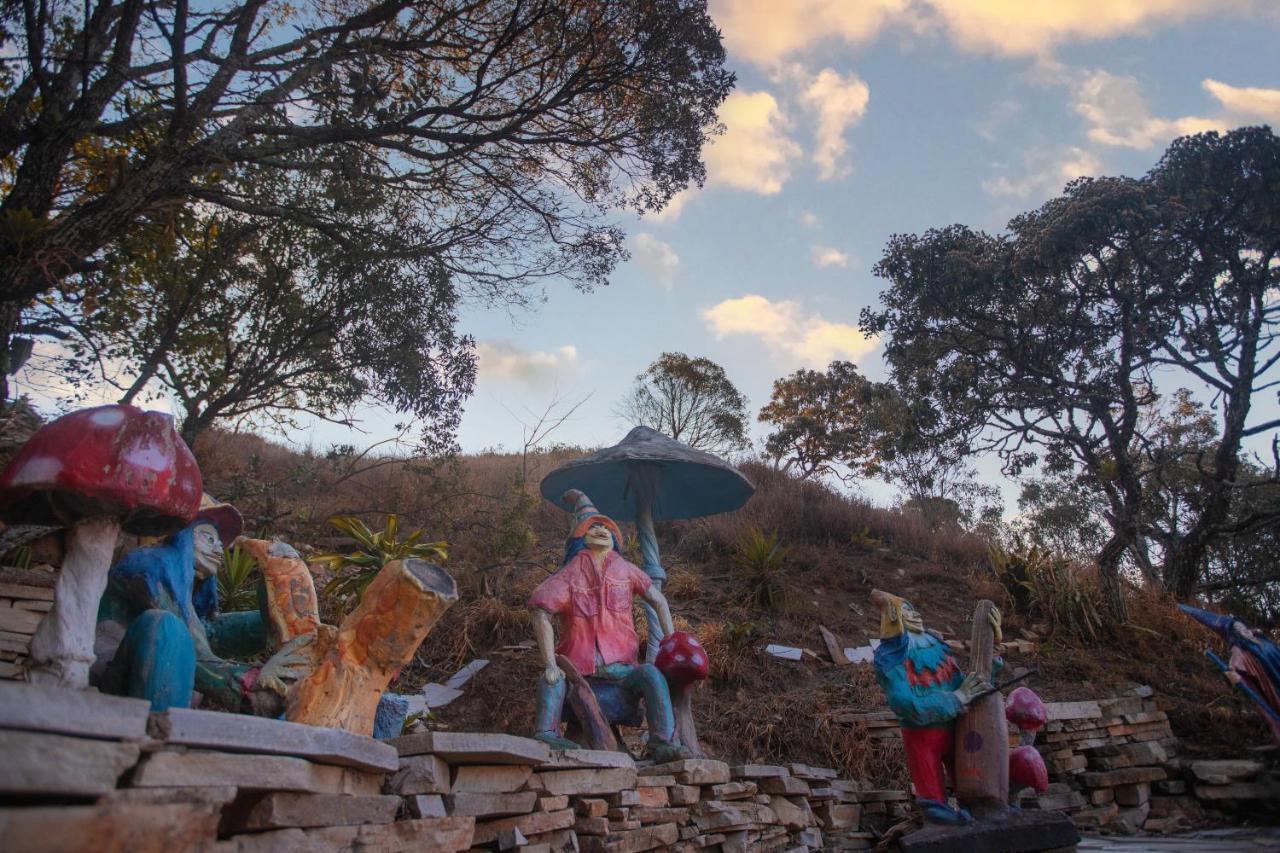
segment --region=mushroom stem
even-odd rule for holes
[[[638,489],[636,519],[637,537],[642,559],[642,569],[660,590],[665,585],[666,574],[660,562],[658,544],[653,520],[651,502],[643,490]],[[641,605],[648,625],[648,633],[644,659],[647,663],[655,660],[664,633],[656,612],[647,602],[642,601]]]
[[[112,557],[121,528],[120,519],[112,517],[96,517],[79,520],[69,529],[66,554],[56,583],[54,604],[38,626],[31,643],[27,679],[32,682],[84,689],[89,683],[89,670],[94,661],[94,644],[98,607],[107,583]]]

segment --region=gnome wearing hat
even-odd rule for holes
[[[639,594],[654,608],[663,631],[670,635],[674,630],[667,601],[648,576],[620,555],[621,532],[614,521],[600,513],[585,494],[571,489],[561,499],[574,510],[574,523],[562,567],[535,590],[529,600],[535,635],[546,668],[538,684],[536,738],[558,749],[581,748],[561,735],[560,723],[567,692],[564,672],[556,662],[557,653],[567,659],[581,675],[617,682],[624,693],[634,699],[644,698],[649,732],[647,755],[659,763],[684,758],[684,751],[674,742],[675,722],[668,682],[655,666],[638,662],[639,642],[632,619],[632,597]],[[553,616],[559,618],[560,645],[554,646]]]
[[[1179,605],[1180,609],[1222,637],[1229,645],[1231,650],[1224,674],[1230,682],[1238,687],[1256,703],[1260,712],[1268,724],[1276,741],[1280,744],[1280,648],[1261,633],[1251,629],[1240,620],[1186,605]]]
[[[232,506],[206,496],[196,517],[188,526],[162,543],[128,552],[111,570],[99,608],[93,680],[104,692],[149,699],[154,710],[190,706],[193,688],[225,708],[272,715],[279,714],[287,685],[308,672],[311,661],[302,648],[313,638],[305,636],[282,647],[264,666],[256,667],[227,660],[222,656],[248,656],[264,649],[268,633],[260,612],[217,614],[217,572],[224,548],[231,545],[244,527],[240,513]]]

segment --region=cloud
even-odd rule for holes
[[[1164,144],[1177,136],[1212,130],[1227,130],[1227,124],[1219,119],[1191,116],[1169,119],[1157,117],[1152,114],[1138,80],[1131,76],[1114,75],[1104,70],[1097,70],[1088,74],[1077,84],[1075,94],[1075,110],[1088,124],[1088,138],[1102,145],[1144,149]]]
[[[1102,163],[1096,155],[1085,149],[1074,146],[1066,146],[1056,149],[1035,149],[1024,158],[1022,174],[1014,177],[1004,175],[982,182],[983,189],[989,195],[1023,200],[1030,199],[1040,200],[1060,192],[1066,184],[1077,177],[1098,175],[1102,170]]]
[[[788,300],[775,302],[754,293],[737,298],[725,300],[701,312],[703,320],[718,340],[735,335],[745,335],[757,338],[772,350],[806,366],[824,367],[834,359],[858,360],[876,348],[878,341],[866,338],[855,325],[832,322],[818,315],[806,315],[798,302]]]
[[[1013,56],[1043,55],[1060,43],[1112,38],[1129,34],[1143,34],[1196,17],[1266,10],[1266,3],[1252,0],[1124,0],[884,0],[713,0],[711,10],[732,55],[768,68],[821,42],[834,41],[850,45],[867,44],[889,27],[913,33],[940,33],[965,51]]]
[[[820,177],[825,181],[846,176],[851,172],[848,163],[843,160],[847,147],[844,136],[846,130],[858,122],[865,113],[869,98],[869,89],[866,83],[854,74],[843,77],[830,68],[823,70],[810,82],[801,95],[801,102],[817,116],[815,148],[812,155],[814,162],[818,164]]]
[[[669,290],[674,286],[679,264],[679,257],[670,245],[646,233],[640,233],[633,238],[632,243],[634,249],[633,256],[643,271],[658,285],[664,289]]]
[[[850,265],[850,258],[848,254],[831,247],[816,245],[811,250],[812,261],[820,268],[825,268],[834,266],[846,268]]]
[[[821,226],[821,218],[813,212],[808,210],[801,210],[797,216],[797,219],[801,225],[810,228],[815,228]]]
[[[801,148],[787,136],[787,122],[774,97],[767,92],[743,92],[733,92],[721,106],[719,117],[726,127],[726,132],[713,140],[703,153],[708,171],[708,185],[721,186],[768,195],[779,193],[790,175],[791,165],[801,154]]]
[[[1205,79],[1202,84],[1203,88],[1219,101],[1228,114],[1246,121],[1260,121],[1280,124],[1280,89],[1272,89],[1253,87],[1237,87],[1212,79]]]
[[[668,223],[676,221],[679,217],[684,207],[697,191],[696,187],[692,186],[675,194],[661,211],[654,213],[645,213],[644,218],[646,222]]]
[[[572,345],[565,345],[551,352],[526,350],[508,341],[480,341],[476,347],[479,377],[502,382],[513,382],[543,388],[552,387],[558,378],[565,374],[576,372],[579,365],[577,348]]]

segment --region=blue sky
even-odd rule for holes
[[[1077,175],[1141,174],[1153,165],[1171,139],[1184,133],[1262,123],[1280,128],[1280,0],[711,0],[739,84],[720,114],[727,131],[707,149],[708,185],[682,195],[660,216],[617,218],[628,233],[632,260],[617,270],[610,286],[589,295],[552,284],[542,306],[514,314],[477,304],[465,307],[460,326],[478,340],[481,373],[459,435],[466,450],[522,445],[522,424],[558,398],[566,404],[589,398],[552,438],[585,445],[612,444],[628,429],[612,412],[634,377],[664,350],[709,357],[722,365],[756,410],[767,401],[773,380],[803,366],[821,368],[834,357],[854,360],[872,378],[884,375],[879,348],[855,330],[860,309],[875,303],[882,284],[869,273],[889,236],[957,222],[996,231],[1014,214],[1037,206]],[[389,434],[393,415],[362,411],[364,435],[321,423],[290,436],[292,442],[320,447],[339,441],[363,445]]]

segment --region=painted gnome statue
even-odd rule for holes
[[[575,749],[581,746],[561,735],[561,721],[568,690],[565,671],[557,661],[557,656],[578,675],[615,682],[632,702],[643,697],[648,726],[647,755],[658,763],[685,758],[685,751],[675,743],[675,719],[668,683],[656,666],[638,662],[639,640],[632,619],[632,596],[639,595],[654,608],[664,633],[671,634],[674,628],[666,599],[648,576],[620,554],[621,533],[615,522],[598,511],[586,495],[570,489],[561,500],[573,508],[574,518],[563,567],[536,588],[529,599],[534,631],[545,668],[538,685],[536,737],[554,748]],[[561,642],[554,646],[553,616],[558,617]]]
[[[881,641],[874,654],[875,676],[902,727],[902,735],[910,776],[916,791],[917,801],[926,822],[955,825],[972,821],[967,808],[951,808],[947,803],[943,765],[955,780],[955,723],[973,701],[991,689],[988,680],[1003,662],[994,660],[990,674],[964,673],[946,642],[931,632],[926,632],[920,615],[909,601],[877,589],[870,594],[881,615]],[[996,638],[1000,636],[1000,614],[992,607],[989,617]]]
[[[206,499],[194,521],[164,542],[129,552],[111,569],[99,609],[93,677],[102,691],[151,700],[153,710],[190,706],[193,688],[222,707],[273,716],[280,714],[287,688],[310,669],[310,658],[302,648],[312,639],[307,634],[282,647],[261,667],[235,662],[226,658],[251,656],[268,646],[268,630],[260,612],[218,614],[216,576],[224,551],[238,536],[244,523],[233,506]]]
[[[1222,637],[1231,648],[1229,659],[1225,664],[1212,653],[1208,653],[1222,669],[1226,678],[1253,701],[1268,724],[1276,742],[1280,744],[1280,648],[1261,633],[1251,629],[1240,620],[1185,605],[1179,605],[1180,609]]]

